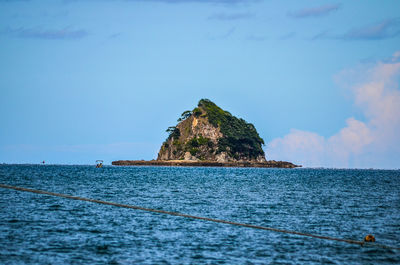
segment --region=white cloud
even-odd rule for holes
[[[286,160],[298,163],[309,166],[320,166],[323,160],[323,156],[325,147],[325,138],[315,133],[293,129],[292,129],[290,133],[282,138],[277,138],[271,141],[267,146],[267,155],[269,159],[282,160]]]
[[[400,62],[396,62],[400,52],[396,52],[389,62],[379,62],[372,67],[367,67],[343,71],[336,76],[337,82],[348,88],[354,94],[354,103],[362,110],[367,122],[359,121],[352,117],[346,120],[347,125],[332,136],[327,138],[312,132],[293,130],[286,136],[272,140],[267,146],[267,154],[270,159],[281,160],[287,160],[307,166],[344,167],[379,167],[400,168],[400,92],[398,88],[398,82],[400,74]]]

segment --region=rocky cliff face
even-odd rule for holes
[[[168,128],[169,136],[163,144],[159,152],[157,160],[180,160],[203,161],[232,162],[241,162],[245,161],[252,162],[265,162],[265,155],[261,145],[265,143],[257,132],[253,125],[233,116],[228,112],[223,110],[209,100],[202,98],[196,108],[191,111],[185,111],[180,118],[177,125]]]

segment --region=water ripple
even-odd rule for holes
[[[0,165],[0,183],[104,200],[239,222],[336,237],[360,240],[367,234],[373,233],[380,244],[400,246],[400,171],[370,170],[268,169],[217,168],[129,167],[106,167],[99,169],[87,166],[64,166]],[[400,264],[399,251],[354,245],[213,223],[120,208],[29,193],[0,189],[0,264],[70,263],[77,264],[177,264],[356,264]]]

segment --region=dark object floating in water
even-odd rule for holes
[[[370,235],[365,236],[364,241],[367,242],[375,242],[375,237],[373,235],[369,234]]]
[[[103,166],[103,160],[96,160],[96,168],[102,168]]]

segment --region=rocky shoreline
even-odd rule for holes
[[[142,160],[120,160],[116,161],[112,161],[112,165],[119,166],[168,166],[191,167],[242,167],[265,168],[292,168],[301,167],[301,165],[296,165],[292,163],[283,161],[276,161],[272,160],[264,162],[227,162],[205,161],[199,161],[177,160],[152,160],[148,161]]]
[[[244,167],[263,168],[291,168],[302,167],[289,162],[283,161],[266,160],[265,153],[263,149],[264,141],[259,135],[254,125],[234,116],[229,112],[222,109],[208,99],[201,99],[196,107],[192,110],[184,111],[181,116],[177,121],[178,125],[167,127],[168,136],[161,146],[156,160],[144,161],[146,160],[123,160],[113,161],[111,165],[122,166],[168,166],[191,167],[236,167],[240,168]]]

